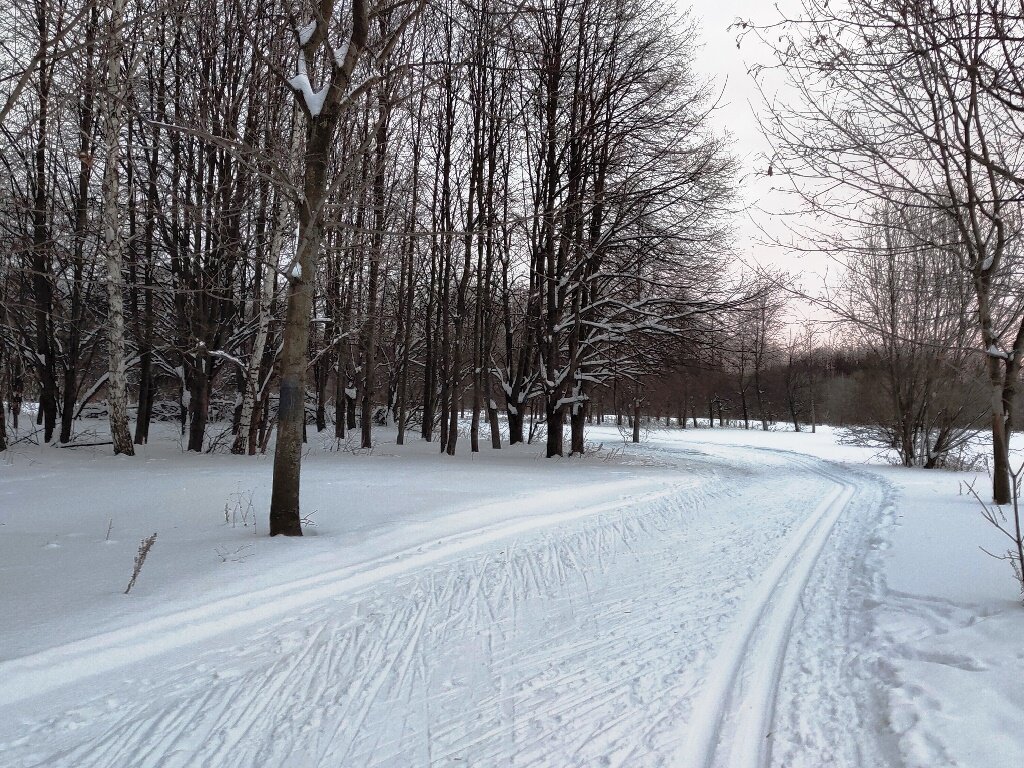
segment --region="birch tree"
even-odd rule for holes
[[[128,424],[125,364],[125,332],[122,270],[123,266],[124,240],[122,231],[120,193],[121,135],[125,122],[125,100],[127,92],[127,79],[122,72],[124,21],[126,0],[110,0],[106,33],[106,76],[103,111],[104,169],[102,189],[103,203],[102,224],[107,286],[109,363],[107,389],[110,428],[115,454],[134,455],[134,447]]]

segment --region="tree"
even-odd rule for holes
[[[865,230],[862,251],[850,258],[845,284],[843,313],[850,331],[867,352],[867,376],[861,380],[868,424],[854,430],[858,440],[895,450],[904,466],[942,467],[949,453],[971,441],[984,414],[984,400],[977,383],[976,361],[971,354],[972,330],[970,315],[973,285],[961,268],[957,234],[940,213],[925,218],[911,201],[881,205],[874,225]]]
[[[309,23],[295,30],[298,44],[297,73],[288,80],[305,117],[305,148],[301,159],[302,191],[298,203],[299,225],[295,257],[289,270],[280,373],[277,442],[275,450],[270,519],[270,535],[302,535],[299,507],[299,483],[304,420],[305,387],[313,286],[317,273],[325,220],[324,206],[331,184],[331,152],[341,120],[362,95],[380,82],[380,74],[373,74],[361,81],[355,81],[356,67],[367,52],[373,59],[374,70],[384,66],[405,28],[422,8],[422,1],[377,42],[375,50],[367,51],[371,11],[366,0],[353,0],[349,13],[346,45],[336,50],[328,37],[334,23],[335,0],[320,0]],[[313,85],[318,75],[324,80],[318,89]],[[351,170],[342,165],[342,173]]]
[[[123,306],[123,278],[122,274],[124,243],[121,227],[120,176],[120,162],[121,132],[124,126],[124,103],[127,92],[126,79],[121,73],[125,0],[110,0],[108,25],[106,32],[106,76],[103,111],[104,164],[103,185],[103,242],[107,274],[109,369],[107,384],[107,396],[111,434],[115,454],[134,455],[133,443],[128,426],[125,366],[125,330]]]
[[[801,15],[755,31],[773,49],[795,96],[788,103],[774,104],[764,127],[776,150],[770,165],[776,176],[790,180],[803,207],[831,217],[831,224],[805,234],[838,251],[848,250],[841,230],[867,222],[877,203],[910,198],[918,209],[939,212],[956,231],[962,249],[960,267],[970,278],[974,289],[975,342],[985,357],[993,449],[993,497],[998,504],[1011,501],[1007,444],[1024,346],[1024,308],[1006,275],[1019,235],[1022,154],[1017,107],[1006,96],[1019,82],[1018,42],[1024,19],[1010,4],[996,0],[943,0],[926,4],[910,0],[864,0],[836,5],[824,0],[805,0]]]

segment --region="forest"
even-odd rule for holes
[[[1007,3],[950,2],[947,9],[894,0],[860,1],[841,11],[807,0],[801,13],[760,25],[737,19],[737,50],[758,44],[774,58],[751,73],[783,78],[788,88],[759,117],[773,153],[745,169],[712,119],[719,97],[716,83],[695,70],[696,21],[659,0],[544,0],[524,7],[505,3],[233,0],[227,3],[16,0],[0,16],[0,153],[5,169],[0,192],[0,450],[15,439],[74,446],[83,417],[109,419],[113,452],[131,455],[155,421],[178,421],[187,452],[275,453],[274,532],[296,533],[302,443],[313,429],[373,448],[375,425],[395,425],[398,440],[433,440],[444,454],[542,439],[547,457],[583,454],[585,424],[613,419],[634,428],[660,418],[684,425],[848,424],[855,438],[893,450],[905,465],[941,466],[984,427],[993,433],[994,499],[1010,499],[1006,438],[1012,428],[1024,324],[1020,279],[1021,14]],[[792,271],[752,264],[736,249],[737,220],[750,179],[775,182],[805,215],[789,242],[829,254],[843,269],[822,291],[806,287]],[[814,304],[821,319],[795,322],[792,306]]]

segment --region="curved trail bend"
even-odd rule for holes
[[[601,498],[541,525],[494,527],[354,573],[279,587],[285,609],[254,619],[241,603],[202,613],[200,625],[222,630],[188,637],[188,626],[163,647],[158,628],[125,633],[116,649],[107,642],[46,652],[70,665],[90,658],[89,695],[74,699],[62,694],[62,679],[24,661],[19,674],[38,674],[54,709],[29,719],[15,697],[0,701],[0,751],[4,765],[97,767],[252,766],[656,766],[754,768],[773,765],[886,766],[886,750],[870,736],[877,707],[866,664],[849,664],[850,656],[870,659],[870,627],[862,611],[874,588],[869,555],[884,515],[885,490],[878,482],[815,459],[778,452],[686,443],[668,437],[632,454],[650,477],[663,474],[660,487]]]

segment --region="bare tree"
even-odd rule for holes
[[[998,504],[1010,502],[1008,438],[1024,346],[1024,304],[1004,276],[1019,233],[1022,151],[1015,107],[1004,98],[1020,62],[1003,58],[1018,47],[1022,17],[1009,3],[981,0],[944,0],[925,4],[911,0],[864,0],[833,5],[826,0],[804,0],[801,14],[758,30],[763,41],[774,49],[795,96],[787,104],[774,102],[764,126],[776,149],[769,166],[776,177],[788,179],[803,206],[832,217],[829,226],[802,235],[816,239],[824,247],[847,251],[841,228],[868,222],[876,204],[908,196],[919,209],[940,212],[956,231],[960,245],[960,267],[973,283],[976,344],[984,355],[989,394],[993,456],[993,497]],[[993,69],[1007,73],[994,78]]]
[[[295,30],[298,44],[297,73],[287,81],[295,92],[306,121],[305,149],[302,158],[302,193],[298,203],[299,225],[295,258],[288,272],[287,303],[280,371],[277,442],[275,452],[269,535],[300,535],[299,486],[304,417],[305,387],[313,288],[323,239],[324,205],[330,188],[331,152],[341,120],[363,94],[378,83],[381,76],[375,72],[362,81],[355,81],[356,68],[367,49],[371,10],[366,0],[353,0],[345,26],[348,41],[338,50],[330,41],[335,13],[335,0],[321,0],[314,8],[314,18]],[[384,66],[405,29],[422,7],[422,3],[414,6],[370,51],[375,70]],[[319,88],[313,87],[318,76],[323,80]]]
[[[862,251],[849,259],[842,310],[851,334],[868,352],[862,399],[870,423],[853,431],[859,440],[895,450],[904,466],[941,467],[950,453],[973,439],[984,416],[984,401],[978,381],[977,361],[972,353],[971,280],[960,268],[959,242],[947,219],[937,212],[925,217],[910,201],[880,206],[875,224],[865,230]]]

